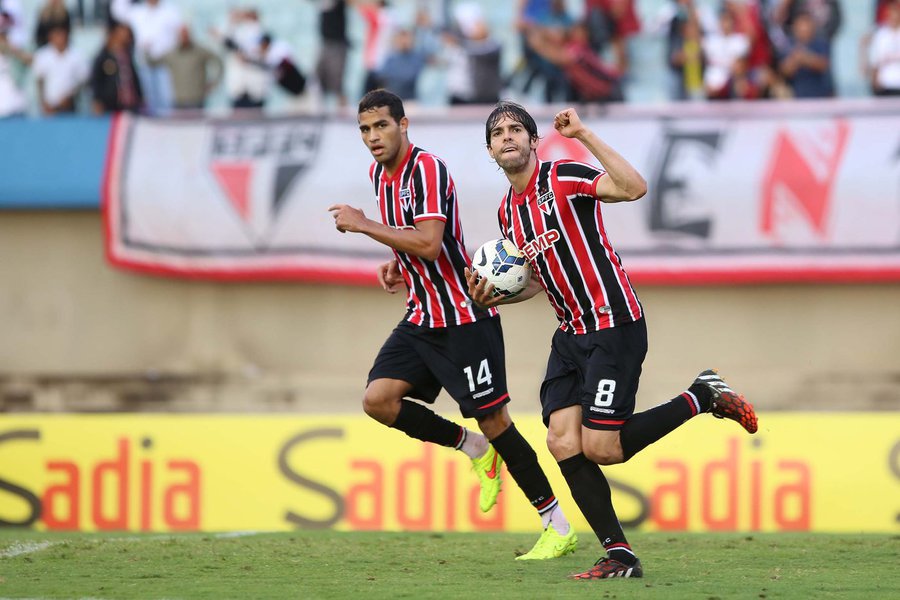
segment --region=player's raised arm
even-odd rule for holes
[[[436,260],[441,250],[444,228],[444,222],[437,219],[419,221],[414,228],[398,229],[367,218],[362,210],[345,204],[335,204],[328,208],[334,218],[336,228],[343,233],[348,232],[362,233],[379,242],[389,246],[398,251],[412,254],[427,260]]]
[[[607,176],[599,179],[595,193],[604,202],[632,201],[643,197],[647,190],[646,182],[639,172],[622,156],[592,131],[585,126],[573,108],[568,108],[556,114],[554,121],[554,128],[564,137],[578,139],[597,159],[607,172]]]

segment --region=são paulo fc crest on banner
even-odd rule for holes
[[[234,212],[251,242],[255,247],[267,247],[280,215],[291,197],[288,193],[312,162],[318,148],[321,128],[318,123],[303,121],[277,122],[231,122],[215,125],[210,136],[208,168],[223,202]]]

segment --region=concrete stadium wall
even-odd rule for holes
[[[357,411],[369,365],[383,340],[403,313],[403,299],[374,288],[291,284],[225,284],[163,279],[114,271],[104,263],[101,219],[97,212],[0,212],[0,411]],[[900,409],[900,284],[876,285],[780,285],[729,287],[645,287],[638,289],[648,315],[650,346],[638,401],[639,408],[649,407],[680,393],[700,370],[713,365],[762,409]],[[513,413],[538,412],[537,394],[556,321],[547,303],[540,298],[503,309]],[[442,397],[438,408],[454,415],[454,404]]]

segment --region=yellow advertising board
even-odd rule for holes
[[[477,510],[478,485],[465,456],[450,449],[424,444],[361,416],[115,414],[0,416],[0,526],[27,526],[42,530],[217,531],[273,531],[300,528],[332,528],[338,530],[534,531],[540,528],[539,519],[507,473],[498,505],[486,515]],[[700,416],[622,465],[604,467],[622,523],[645,531],[771,531],[898,532],[900,519],[900,415],[891,413],[782,413],[761,415],[759,434],[748,436],[735,424]],[[534,446],[565,511],[578,529],[588,530],[544,444],[545,429],[537,416],[518,417],[518,427]]]

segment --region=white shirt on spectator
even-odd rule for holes
[[[707,66],[704,73],[704,82],[708,89],[721,90],[729,81],[734,64],[748,53],[750,46],[748,37],[740,33],[733,33],[726,35],[718,33],[711,33],[703,37],[702,45],[707,61]]]
[[[869,57],[870,65],[877,70],[876,81],[881,88],[892,90],[900,90],[900,28],[891,28],[887,26],[881,26],[876,31],[871,41]]]
[[[165,0],[160,0],[158,4],[152,5],[147,3],[131,4],[131,0],[113,0],[111,7],[112,15],[117,19],[130,25],[134,32],[135,42],[139,57],[147,56],[154,60],[158,60],[171,51],[177,46],[179,33],[182,23],[181,15],[177,9]]]
[[[0,52],[0,118],[11,115],[25,112],[27,106],[25,97],[15,81],[11,60],[5,55]]]
[[[85,83],[89,74],[89,69],[87,61],[76,49],[69,47],[64,52],[60,52],[54,47],[48,44],[37,50],[32,63],[32,71],[36,80],[43,80],[44,102],[51,106],[56,106],[66,98],[72,95]]]

